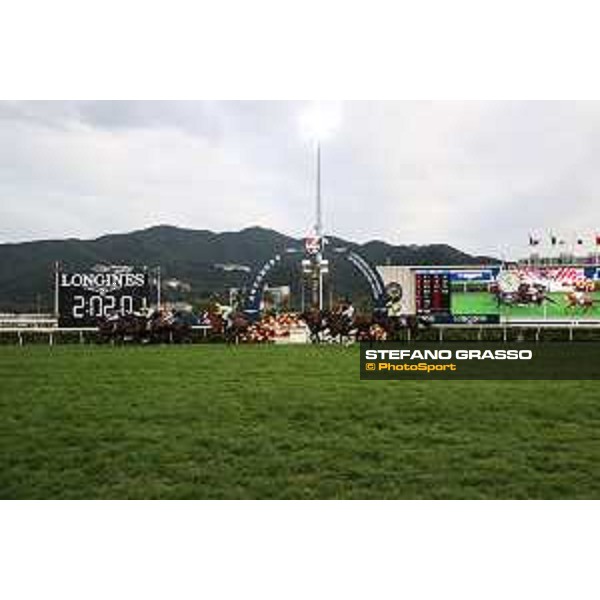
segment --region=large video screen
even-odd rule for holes
[[[380,267],[379,271],[388,289],[399,288],[403,290],[404,312],[408,314],[417,314],[436,323],[476,323],[527,322],[544,320],[571,321],[600,319],[600,266],[527,266],[514,264],[505,266],[461,267]]]

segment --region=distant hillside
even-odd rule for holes
[[[161,266],[164,280],[172,279],[185,283],[182,289],[165,290],[166,295],[194,301],[209,297],[213,293],[221,293],[230,286],[243,286],[248,284],[256,270],[277,252],[290,248],[301,248],[303,242],[266,228],[252,227],[236,232],[215,233],[207,230],[192,230],[166,226],[159,226],[126,234],[106,235],[94,240],[73,239],[6,244],[0,244],[0,312],[13,310],[50,311],[52,306],[53,268],[55,261],[59,261],[68,269],[88,269],[97,263]],[[416,246],[393,246],[380,241],[372,241],[362,245],[336,238],[330,238],[330,248],[341,246],[356,250],[371,264],[403,264],[407,265],[434,264],[468,265],[491,262],[489,257],[475,257],[443,244]],[[332,279],[336,294],[366,294],[365,284],[346,261],[335,260],[335,253],[331,253],[332,262]],[[297,261],[290,261],[289,265],[280,268],[273,272],[273,283],[288,283],[298,279],[293,270]]]

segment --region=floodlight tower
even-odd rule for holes
[[[323,255],[324,251],[324,244],[322,218],[321,181],[321,138],[316,138],[316,204],[315,227],[315,233],[316,237],[319,241],[318,251],[315,255],[314,263],[315,275],[314,279],[318,284],[314,286],[313,293],[313,303],[318,305],[320,311],[323,309],[323,277],[325,273],[326,265]]]
[[[304,132],[310,139],[314,145],[316,158],[316,193],[315,224],[314,229],[316,241],[316,251],[311,252],[310,268],[313,284],[313,306],[318,306],[319,310],[323,309],[323,277],[328,271],[328,261],[324,259],[324,244],[322,210],[321,177],[321,149],[322,141],[331,135],[339,122],[339,112],[333,104],[321,105],[316,104],[302,117],[302,127]]]

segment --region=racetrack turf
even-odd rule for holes
[[[200,345],[183,347],[121,347],[69,346],[0,347],[0,498],[600,498],[600,401],[597,382],[491,381],[423,382],[359,381],[358,348]]]

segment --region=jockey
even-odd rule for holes
[[[116,310],[112,310],[107,314],[106,319],[106,321],[111,322],[115,322],[119,320],[119,315],[117,311]]]
[[[233,307],[228,305],[223,305],[216,301],[217,314],[222,318],[225,323],[227,328],[231,327],[233,323]]]
[[[355,310],[350,300],[347,300],[341,314],[342,314],[342,316],[347,322],[351,324],[352,323],[354,318]]]

